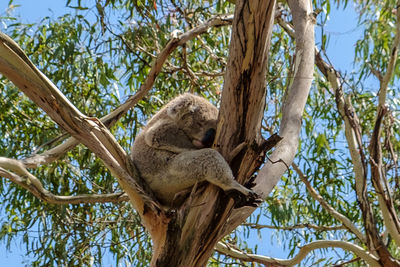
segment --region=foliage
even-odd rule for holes
[[[88,115],[100,118],[116,108],[137,91],[146,78],[153,60],[174,34],[184,32],[217,14],[233,13],[234,5],[227,1],[137,1],[123,0],[93,1],[67,0],[68,13],[56,18],[46,17],[36,24],[25,24],[15,17],[12,9],[0,17],[3,24],[2,30],[18,42],[30,58],[62,91],[79,110]],[[24,189],[0,178],[0,206],[4,216],[0,221],[0,239],[5,240],[8,246],[18,238],[22,238],[34,266],[87,265],[101,265],[105,256],[111,253],[117,264],[125,263],[135,266],[148,266],[151,252],[150,241],[135,212],[128,203],[51,205],[40,201]],[[296,162],[311,184],[328,203],[362,230],[363,220],[355,192],[355,178],[344,131],[343,119],[338,112],[336,97],[323,73],[316,71],[313,85],[304,116],[300,147]],[[169,57],[149,94],[130,112],[123,117],[111,130],[127,152],[139,129],[152,114],[167,101],[178,94],[187,91],[202,94],[218,105],[225,65],[228,59],[230,27],[214,28],[177,49]],[[315,10],[321,10],[317,26],[321,28],[321,50],[329,48],[329,36],[323,30],[332,8],[350,8],[354,4],[360,16],[359,23],[364,29],[364,35],[355,46],[355,72],[343,77],[343,90],[350,98],[360,119],[364,149],[368,151],[369,139],[375,123],[378,88],[369,86],[376,81],[372,74],[387,72],[396,23],[396,1],[332,1],[313,2]],[[227,237],[227,241],[255,254],[258,249],[247,239],[253,231],[261,233],[257,225],[270,224],[275,227],[291,227],[305,224],[318,226],[274,232],[290,256],[295,256],[299,246],[315,240],[330,239],[346,240],[358,244],[356,236],[344,228],[325,230],[321,227],[342,225],[310,195],[298,174],[290,170],[263,205],[249,219],[248,224]],[[43,152],[63,142],[67,137],[53,121],[5,78],[0,78],[0,156],[19,159]],[[57,195],[70,195],[120,192],[119,185],[98,159],[84,147],[80,145],[55,162],[30,171],[40,179],[46,189]],[[295,61],[293,40],[282,27],[277,26],[273,32],[268,73],[267,100],[263,123],[263,137],[279,131],[280,107],[293,74],[291,67]],[[392,190],[396,208],[400,205],[398,162],[400,147],[400,103],[396,97],[399,93],[400,64],[397,63],[389,84],[387,104],[390,110],[383,127],[384,150],[383,159],[388,180]],[[348,252],[335,254],[330,250],[321,250],[305,258],[304,265],[326,265],[350,260],[356,257]],[[234,266],[239,261],[217,253],[210,260],[210,266]],[[384,225],[381,213],[375,212],[378,229],[382,232]],[[370,203],[376,202],[377,195],[368,181]],[[397,257],[400,252],[394,242],[389,240],[389,250]],[[287,6],[279,3],[282,13],[288,15]],[[363,264],[355,261],[354,266]]]

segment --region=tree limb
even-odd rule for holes
[[[387,88],[389,83],[392,78],[398,54],[398,51],[400,43],[400,0],[397,0],[396,7],[396,20],[395,29],[396,31],[391,50],[389,61],[386,72],[380,81],[380,88],[379,95],[378,110],[382,108],[385,104],[386,102]]]
[[[71,204],[94,203],[103,203],[110,202],[115,203],[119,202],[130,201],[127,195],[123,193],[99,194],[85,194],[74,196],[63,196],[55,195],[45,189],[39,179],[27,171],[23,163],[17,160],[0,157],[0,176],[4,176],[14,183],[18,184],[30,192],[35,196],[40,199],[50,204]],[[6,169],[12,170],[14,172],[7,171]]]
[[[244,226],[250,227],[254,229],[265,229],[263,228],[279,230],[291,231],[297,229],[309,228],[318,231],[331,231],[342,230],[347,229],[347,227],[343,225],[333,226],[321,226],[314,224],[310,223],[306,223],[298,224],[290,226],[281,226],[267,225],[251,223],[245,223],[241,225]]]
[[[340,77],[336,70],[328,63],[324,61],[317,47],[315,47],[315,59],[317,67],[330,83],[333,89],[333,93],[336,97],[336,101],[339,113],[340,113],[345,123],[345,134],[353,164],[353,170],[355,174],[356,193],[364,216],[368,216],[368,219],[364,218],[364,220],[369,221],[373,218],[372,210],[369,204],[366,194],[366,167],[365,158],[361,141],[361,134],[358,119],[349,99],[345,99],[341,86]],[[281,18],[279,17],[277,21],[288,34],[293,38],[293,28]],[[371,243],[371,237],[368,243],[369,248],[374,246]],[[370,226],[374,228],[376,226]]]
[[[393,200],[391,195],[392,193],[385,175],[383,170],[384,168],[382,162],[382,149],[380,139],[381,124],[385,115],[389,110],[383,105],[378,111],[374,129],[372,134],[369,148],[370,152],[371,178],[378,197],[378,202],[381,209],[382,214],[385,225],[387,229],[397,245],[400,246],[400,224],[398,216],[394,206]]]
[[[313,198],[319,202],[324,209],[336,219],[341,222],[342,222],[345,227],[351,232],[356,235],[359,240],[363,243],[366,244],[366,238],[364,234],[362,234],[360,230],[344,215],[339,212],[326,202],[322,196],[312,187],[308,179],[307,178],[297,165],[293,163],[292,165],[294,169],[297,173],[302,181],[305,185],[307,189],[307,190]]]
[[[336,101],[339,113],[340,113],[345,123],[345,134],[353,164],[353,169],[355,176],[355,181],[357,198],[362,212],[366,234],[366,243],[369,249],[374,253],[378,253],[384,264],[392,264],[395,260],[390,254],[383,242],[377,230],[372,208],[367,195],[367,179],[366,175],[367,171],[367,161],[363,147],[361,135],[361,129],[357,115],[351,103],[351,100],[349,96],[345,97],[341,84],[339,73],[335,70],[333,66],[323,60],[322,57],[317,48],[315,48],[316,65],[332,86],[333,93],[336,97]],[[291,26],[282,19],[278,19],[279,24],[287,31],[290,36],[293,36],[293,31]]]
[[[340,248],[351,252],[362,259],[370,266],[375,267],[379,267],[381,266],[376,257],[372,254],[361,247],[356,245],[349,242],[342,241],[336,240],[317,240],[319,241],[314,241],[301,247],[297,255],[291,259],[279,259],[266,256],[259,255],[253,254],[248,254],[236,248],[230,246],[222,242],[218,242],[215,248],[218,252],[240,260],[251,262],[256,262],[262,264],[266,266],[293,266],[300,263],[312,250],[326,248]]]
[[[314,59],[314,27],[315,19],[313,16],[311,2],[307,1],[288,1],[292,14],[295,27],[296,47],[296,57],[294,77],[290,84],[288,95],[282,109],[282,118],[279,135],[284,138],[277,146],[275,150],[270,157],[271,161],[266,162],[265,166],[261,169],[257,178],[260,181],[255,188],[256,192],[260,193],[264,196],[268,195],[284,173],[292,162],[297,151],[299,134],[301,126],[302,115],[313,77]],[[283,161],[287,164],[275,164],[271,162]]]
[[[390,234],[398,246],[400,246],[400,222],[393,204],[393,200],[391,196],[391,191],[384,173],[382,162],[382,150],[380,138],[381,126],[383,118],[388,111],[389,110],[385,107],[388,84],[392,78],[397,59],[400,42],[400,0],[398,0],[396,6],[396,25],[395,27],[396,31],[391,50],[389,61],[385,75],[380,80],[380,85],[378,105],[374,129],[371,137],[369,149],[371,155],[370,159],[372,182],[378,196],[378,202],[381,209],[385,224]]]

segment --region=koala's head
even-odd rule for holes
[[[170,102],[167,111],[168,116],[175,121],[179,128],[183,130],[192,141],[193,145],[198,148],[211,147],[215,137],[218,115],[218,109],[204,98],[187,93],[176,98]]]

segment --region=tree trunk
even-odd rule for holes
[[[263,140],[260,134],[261,121],[265,107],[266,79],[269,46],[274,19],[275,1],[263,0],[259,1],[237,1],[232,31],[229,60],[224,85],[220,115],[220,123],[217,131],[216,146],[226,159],[230,161],[233,172],[240,182],[245,183],[257,171],[264,158]],[[205,266],[213,252],[215,245],[219,240],[222,231],[232,210],[233,201],[226,196],[216,187],[210,185],[195,191],[182,207],[170,216],[165,238],[158,241],[153,238],[154,250],[151,266]],[[238,153],[230,154],[234,150]],[[243,149],[234,149],[238,147]]]

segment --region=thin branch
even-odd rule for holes
[[[297,165],[293,163],[292,165],[294,169],[297,173],[302,181],[305,185],[307,189],[307,190],[313,198],[319,202],[324,209],[336,219],[344,224],[349,231],[356,235],[359,240],[363,243],[366,244],[366,238],[364,234],[362,234],[360,230],[354,225],[350,219],[349,219],[344,215],[339,212],[326,202],[324,198],[312,187],[308,179],[307,178]]]
[[[225,58],[219,56],[215,54],[213,50],[209,47],[203,39],[204,38],[198,38],[199,42],[201,43],[203,48],[208,52],[208,55],[216,61],[219,62],[225,67],[227,63],[226,62]]]
[[[309,223],[299,224],[291,226],[282,226],[266,225],[250,223],[245,223],[241,225],[250,227],[254,229],[261,229],[268,228],[266,229],[284,230],[291,231],[297,229],[309,228],[318,231],[334,231],[339,230],[348,229],[347,227],[343,225],[335,226],[321,226],[314,224]]]
[[[395,27],[396,31],[391,50],[389,61],[385,75],[380,80],[379,100],[378,102],[377,113],[373,133],[371,137],[369,149],[371,155],[370,159],[372,182],[373,180],[373,185],[377,193],[379,206],[382,211],[383,219],[388,230],[397,245],[400,246],[400,222],[393,204],[393,200],[391,196],[391,192],[384,171],[382,160],[382,150],[380,136],[382,122],[384,117],[388,110],[385,106],[388,86],[389,83],[392,78],[397,59],[400,42],[400,0],[398,0],[396,6],[396,25]]]
[[[65,142],[50,149],[44,152],[39,154],[35,154],[29,157],[20,160],[27,168],[36,168],[42,165],[48,164],[55,161],[64,155],[64,154],[72,149],[80,143],[78,140],[73,137],[69,137]]]
[[[355,257],[357,258],[354,258],[350,260],[344,262],[340,261],[336,261],[339,262],[341,263],[338,263],[331,266],[334,267],[342,267],[346,266],[351,263],[359,262],[362,259],[359,257]]]
[[[193,85],[194,86],[196,86],[198,79],[194,73],[191,69],[187,61],[187,49],[186,45],[183,45],[182,48],[182,52],[183,70],[185,70],[189,77],[192,84],[190,91],[192,94],[193,92]]]
[[[372,74],[376,76],[376,77],[379,81],[381,84],[383,80],[383,76],[382,73],[378,70],[377,70],[373,67],[371,63],[368,63],[369,69],[370,69]]]
[[[23,163],[17,160],[0,157],[0,175],[7,178],[14,183],[16,183],[30,192],[35,196],[40,199],[50,204],[71,204],[94,203],[102,203],[111,202],[113,203],[129,201],[129,199],[127,195],[123,193],[99,194],[85,194],[74,196],[63,196],[55,195],[45,189],[39,179],[27,171]],[[7,171],[6,169],[12,170],[14,172]]]
[[[256,262],[262,264],[266,266],[293,266],[300,263],[311,251],[316,249],[331,248],[340,248],[351,252],[362,259],[370,266],[375,267],[379,267],[381,266],[376,257],[372,254],[361,247],[356,245],[349,242],[342,241],[336,240],[320,240],[318,241],[314,241],[301,247],[297,255],[291,259],[280,259],[254,254],[249,254],[222,242],[217,243],[215,248],[218,252],[223,254],[243,261],[252,262]]]
[[[382,162],[382,149],[380,139],[381,126],[383,119],[385,115],[389,110],[383,106],[382,108],[378,110],[378,114],[376,120],[374,129],[371,138],[370,147],[369,145],[370,153],[371,176],[373,185],[377,193],[379,206],[381,210],[384,222],[387,229],[397,245],[400,246],[400,222],[396,212],[391,194],[392,194],[385,175],[383,170],[384,168]]]
[[[400,41],[400,0],[398,0],[396,4],[396,23],[395,27],[396,31],[391,50],[389,61],[386,72],[382,79],[380,82],[379,101],[378,106],[378,110],[382,108],[385,105],[388,85],[390,81],[392,78],[394,70],[396,63]]]

